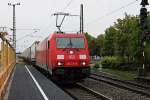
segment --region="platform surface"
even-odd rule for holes
[[[42,74],[33,67],[29,65],[21,64],[17,64],[15,70],[14,69],[14,74],[12,78],[12,81],[10,85],[9,92],[7,98],[9,100],[73,100],[70,96],[63,91],[55,85],[52,81],[48,79]]]

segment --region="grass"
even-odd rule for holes
[[[124,80],[135,80],[133,79],[137,78],[137,72],[135,71],[125,71],[113,69],[110,69],[102,68],[102,71],[107,73],[110,74],[111,74],[117,78]],[[96,69],[94,65],[99,62],[97,61],[91,61],[91,69],[96,70],[97,70],[97,67]]]
[[[113,75],[121,79],[126,80],[135,80],[133,79],[137,77],[137,73],[134,71],[123,71],[111,69],[102,69],[102,71]]]

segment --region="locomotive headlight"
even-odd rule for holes
[[[62,62],[58,62],[58,66],[62,66],[64,64]]]
[[[75,52],[71,51],[70,50],[70,54],[73,54]]]
[[[84,61],[79,63],[81,64],[79,65],[83,66],[86,66],[86,62]]]
[[[84,53],[83,55],[79,55],[79,58],[82,59],[86,59],[86,55]]]
[[[83,63],[81,64],[85,66],[87,64],[85,62],[81,62]]]
[[[57,59],[64,59],[64,55],[57,55]]]
[[[59,61],[58,63],[59,67],[61,64]]]

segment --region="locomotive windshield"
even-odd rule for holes
[[[56,38],[57,46],[57,48],[84,48],[84,38]]]

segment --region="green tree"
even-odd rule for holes
[[[86,32],[85,35],[88,42],[88,46],[90,51],[90,55],[93,56],[95,53],[94,48],[95,50],[96,45],[93,45],[93,44],[95,40],[95,38]]]
[[[97,55],[102,56],[104,56],[104,44],[105,38],[105,34],[102,34],[98,35],[96,39],[97,51],[96,50],[97,54]]]
[[[125,17],[123,19],[119,19],[115,22],[113,26],[111,26],[105,30],[105,34],[101,35],[103,36],[99,35],[96,39],[96,43],[99,48],[100,55],[109,56],[119,56],[127,60],[128,60],[128,62],[135,60],[136,60],[139,49],[139,38],[140,34],[139,34],[141,31],[139,25],[138,17],[137,16],[133,16],[125,14]]]
[[[107,28],[105,32],[105,36],[104,45],[104,51],[103,51],[105,56],[113,56],[115,52],[115,37],[116,31],[115,27],[111,26],[112,27]]]
[[[115,26],[117,30],[116,43],[117,54],[120,56],[124,57],[128,57],[128,62],[130,59],[131,58],[135,57],[138,52],[138,44],[140,28],[138,22],[138,17],[132,16],[125,14],[125,18],[123,19],[118,19],[114,26]]]

